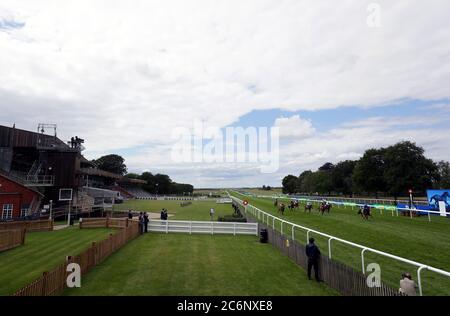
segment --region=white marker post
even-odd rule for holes
[[[446,205],[444,201],[439,201],[439,204],[440,216],[445,217],[446,217]]]

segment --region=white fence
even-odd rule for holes
[[[338,242],[357,248],[361,250],[361,256],[362,272],[365,273],[365,265],[364,256],[366,252],[370,252],[408,264],[412,265],[417,267],[417,277],[420,296],[422,296],[423,292],[422,290],[421,275],[422,270],[428,270],[450,278],[450,272],[432,267],[424,264],[400,257],[381,251],[355,243],[324,233],[284,220],[250,205],[244,206],[243,201],[236,197],[229,195],[233,200],[245,208],[245,212],[248,212],[261,222],[272,226],[275,230],[275,223],[280,221],[281,234],[285,234],[290,226],[290,231],[292,240],[295,240],[295,230],[297,229],[306,232],[305,241],[307,245],[310,233],[314,233],[323,237],[328,238],[328,253],[330,260],[332,257],[332,241]],[[241,193],[237,192],[235,193],[239,194]]]
[[[253,235],[258,236],[258,223],[238,223],[194,221],[173,221],[151,220],[149,222],[148,228],[150,232],[171,233],[207,234],[214,235],[218,234],[239,235]]]
[[[432,222],[431,221],[431,215],[437,215],[441,216],[446,217],[450,216],[449,212],[434,211],[428,210],[424,210],[413,208],[401,208],[396,206],[390,205],[368,204],[371,208],[379,210],[380,214],[383,214],[383,210],[391,214],[391,216],[399,216],[399,212],[407,212],[412,219],[414,214],[419,213],[427,213],[428,217],[428,221]],[[304,198],[286,197],[267,196],[263,195],[258,195],[255,197],[262,198],[266,198],[284,200],[290,200],[315,203],[319,205],[323,201],[321,200]],[[336,201],[329,199],[324,199],[331,204],[340,206],[353,208],[358,207],[362,207],[366,204],[353,203]],[[241,193],[237,192],[237,193],[242,195]]]

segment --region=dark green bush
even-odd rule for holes
[[[227,215],[219,217],[218,221],[221,222],[235,222],[246,223],[247,221],[247,219],[243,217],[234,215]]]

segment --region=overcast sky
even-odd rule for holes
[[[411,140],[424,147],[428,156],[436,160],[450,159],[450,0],[390,0],[382,1],[338,0],[213,0],[115,1],[111,0],[41,1],[0,0],[0,124],[34,130],[39,122],[58,123],[59,136],[65,140],[76,134],[86,140],[85,157],[94,158],[103,154],[118,153],[124,156],[131,172],[147,171],[168,173],[175,181],[192,183],[198,187],[279,185],[283,176],[317,168],[324,162],[358,158],[367,148],[390,145],[400,140]],[[197,119],[209,126],[280,127],[280,169],[275,174],[262,174],[258,165],[221,163],[175,163],[171,161],[172,131],[177,127],[191,128]],[[367,8],[375,1],[381,10],[378,27],[370,27],[366,21],[373,12]]]

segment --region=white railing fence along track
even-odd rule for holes
[[[413,219],[413,214],[418,213],[427,213],[428,217],[428,221],[431,221],[431,215],[433,214],[443,216],[450,216],[450,212],[444,212],[418,209],[414,208],[404,208],[391,205],[368,204],[371,208],[379,210],[382,215],[383,211],[391,212],[391,216],[399,216],[399,211],[409,212],[409,216]],[[258,195],[255,197],[260,198],[274,199],[285,200],[291,200],[305,202],[310,202],[317,205],[321,203],[321,200],[304,198],[300,198],[280,197],[272,196]],[[365,204],[334,201],[330,199],[324,199],[328,202],[333,205],[353,208],[358,207],[363,207]],[[235,193],[243,195],[238,192]]]
[[[167,221],[159,220],[149,220],[148,229],[150,232],[169,233],[177,233],[200,234],[207,234],[216,235],[220,234],[237,235],[249,235],[258,236],[258,223],[243,223],[221,222],[191,221],[179,221],[171,220]]]
[[[275,229],[275,223],[280,221],[281,234],[287,235],[284,231],[284,225],[291,228],[292,240],[295,240],[295,229],[299,229],[306,232],[306,244],[308,243],[310,234],[313,233],[328,239],[328,255],[331,260],[332,256],[331,247],[332,245],[332,241],[339,242],[361,250],[361,260],[362,272],[365,273],[365,269],[364,256],[366,252],[371,252],[394,260],[412,265],[417,267],[417,277],[420,297],[423,295],[421,273],[424,269],[450,278],[450,272],[407,259],[355,243],[306,227],[284,220],[257,208],[249,204],[244,206],[243,200],[230,195],[231,198],[240,205],[244,207],[246,213],[248,212],[261,222],[271,226]],[[240,194],[238,191],[234,193]]]

